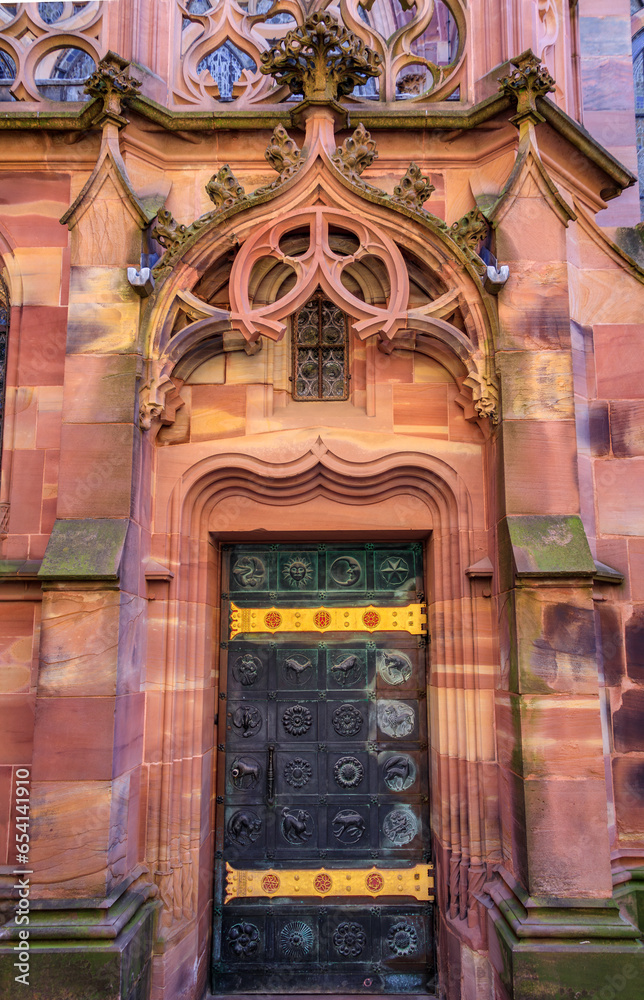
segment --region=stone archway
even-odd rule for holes
[[[157,584],[150,625],[150,663],[158,685],[162,736],[155,751],[159,759],[158,778],[148,805],[148,854],[164,905],[161,921],[167,954],[178,937],[187,962],[190,953],[197,981],[206,981],[213,849],[213,766],[216,747],[212,726],[217,707],[217,667],[220,545],[224,540],[260,538],[315,537],[353,538],[358,536],[424,538],[427,548],[428,621],[432,638],[430,683],[431,727],[432,823],[437,866],[437,898],[442,920],[457,919],[476,947],[481,935],[476,894],[499,850],[496,817],[490,802],[496,802],[492,708],[491,618],[488,603],[465,571],[486,554],[482,510],[474,504],[462,477],[440,459],[413,451],[367,457],[356,453],[355,442],[306,440],[300,435],[281,449],[283,462],[273,464],[254,457],[225,454],[203,459],[167,488],[158,480],[157,517],[152,547]],[[155,975],[164,976],[165,960],[157,957]]]

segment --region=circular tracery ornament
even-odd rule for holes
[[[363,614],[362,619],[363,623],[367,629],[375,629],[380,622],[380,616],[376,612],[372,610],[368,610]]]
[[[364,768],[362,764],[356,757],[350,756],[346,756],[337,760],[334,766],[334,777],[337,784],[344,788],[355,788],[360,784],[364,776]]]
[[[351,704],[345,704],[334,710],[332,717],[332,724],[334,729],[338,735],[348,737],[356,735],[360,730],[363,724],[363,718],[360,712]]]
[[[350,921],[346,921],[338,925],[333,935],[333,943],[337,951],[342,955],[356,957],[361,954],[366,943],[366,933],[360,924]]]
[[[288,784],[294,787],[299,788],[307,784],[312,775],[312,769],[309,763],[301,758],[297,757],[288,761],[284,769],[284,777]]]
[[[384,886],[384,878],[377,872],[370,872],[365,879],[366,886],[370,892],[380,892]]]
[[[270,894],[274,894],[279,888],[280,884],[280,880],[278,876],[274,874],[270,874],[263,877],[261,881],[261,886],[262,890]]]
[[[294,736],[300,736],[305,734],[310,728],[312,724],[312,715],[309,709],[303,705],[295,705],[287,708],[282,717],[283,726],[287,733]]]
[[[328,893],[332,887],[333,883],[332,878],[326,873],[319,873],[314,880],[314,887],[316,891],[322,894]]]
[[[229,282],[231,311],[235,326],[248,341],[256,341],[261,335],[277,342],[285,334],[286,318],[293,312],[293,304],[305,289],[312,289],[321,284],[332,285],[338,299],[337,305],[356,319],[354,330],[361,341],[375,334],[388,341],[407,324],[407,307],[409,296],[409,277],[401,252],[393,240],[370,221],[356,217],[345,211],[327,206],[314,206],[298,209],[257,227],[243,243],[233,265]],[[352,256],[339,258],[329,244],[329,231],[336,227],[352,232],[362,247],[369,247],[387,273],[387,300],[378,305],[360,299],[346,288],[342,280],[342,270],[353,262]],[[279,246],[289,233],[300,232],[308,227],[312,237],[310,251],[298,259],[298,271],[295,287],[275,301],[266,304],[252,303],[247,276],[258,262],[271,258],[280,263],[287,256]]]
[[[264,619],[264,623],[268,629],[277,629],[281,625],[282,621],[282,617],[278,612],[273,610],[267,613]]]
[[[393,953],[400,957],[409,955],[417,951],[418,947],[418,936],[414,926],[403,921],[400,921],[392,926],[387,936],[387,943]]]

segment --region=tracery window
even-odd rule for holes
[[[293,398],[297,400],[344,400],[348,398],[349,375],[348,368],[348,327],[346,314],[319,292],[306,303],[295,316],[293,322]]]
[[[103,49],[102,36],[105,30],[101,0],[49,0],[38,3],[0,3],[0,101],[87,101],[91,99],[84,89],[86,82],[95,70]]]
[[[4,280],[0,274],[0,461],[2,454],[2,445],[4,418],[6,386],[7,351],[10,316],[10,304],[8,288]]]

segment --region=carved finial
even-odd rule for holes
[[[423,175],[421,168],[416,163],[411,163],[405,175],[394,189],[393,200],[417,211],[421,211],[425,203],[435,189],[427,176]]]
[[[207,182],[205,190],[218,211],[231,207],[246,197],[244,189],[239,183],[232,172],[227,163]]]
[[[483,239],[488,235],[488,225],[487,221],[478,208],[474,208],[460,219],[453,223],[448,231],[450,236],[462,249],[475,253]]]
[[[537,110],[536,100],[555,90],[555,82],[553,78],[532,51],[529,49],[510,62],[516,67],[513,72],[499,81],[501,91],[515,99],[517,103],[517,113],[511,120],[518,126],[524,121],[530,121],[536,123],[545,121]]]
[[[375,141],[361,122],[351,136],[346,139],[335,151],[331,158],[336,168],[355,184],[364,187],[366,183],[360,180],[360,175],[378,156]]]
[[[120,116],[121,106],[123,98],[137,96],[141,86],[141,82],[131,77],[127,71],[130,63],[110,50],[105,57],[99,62],[95,72],[91,75],[86,84],[84,90],[93,97],[102,97],[104,104],[104,115],[111,116],[119,126],[126,123]]]
[[[369,78],[380,75],[381,57],[367,46],[358,36],[342,25],[329,12],[316,12],[308,17],[302,25],[291,31],[261,56],[262,62],[261,73],[273,75],[278,83],[287,85],[293,94],[302,94],[305,99],[317,102],[331,102],[351,93],[355,86],[364,85]]]
[[[284,127],[280,123],[273,132],[271,142],[265,152],[265,158],[279,175],[279,183],[283,182],[295,174],[302,164],[303,159],[301,151]]]
[[[178,224],[168,209],[159,209],[157,216],[157,221],[151,232],[152,237],[158,241],[163,248],[172,251],[178,249],[185,241],[187,237],[187,227],[182,224]]]

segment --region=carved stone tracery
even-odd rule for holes
[[[300,27],[291,31],[279,42],[261,56],[261,73],[274,76],[278,83],[287,85],[292,93],[314,101],[333,101],[352,92],[355,87],[363,85],[372,77],[379,76],[381,57],[370,49],[358,36],[341,24],[327,11],[311,14]]]

